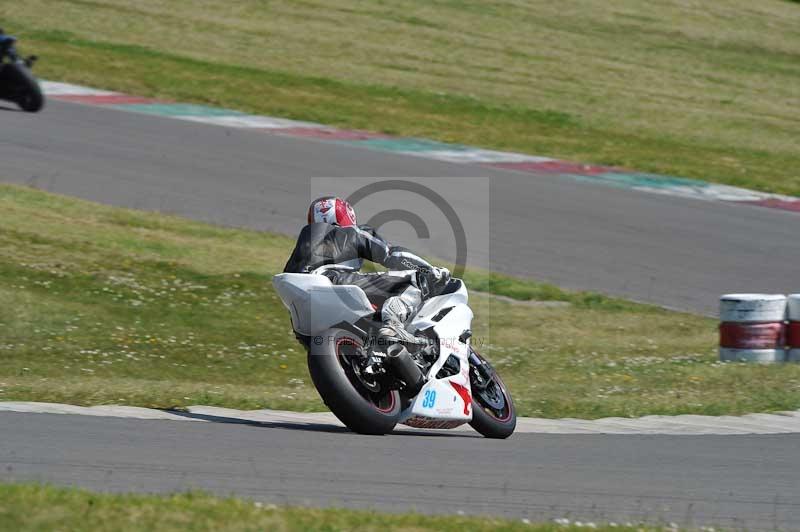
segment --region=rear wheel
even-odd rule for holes
[[[385,434],[392,431],[398,421],[401,410],[401,402],[398,390],[385,390],[380,383],[369,378],[362,370],[365,353],[362,339],[353,333],[340,329],[330,329],[322,335],[312,338],[309,343],[308,364],[310,375],[322,399],[338,419],[353,431],[364,434]]]
[[[502,380],[487,361],[475,351],[471,349],[470,364],[470,371],[473,415],[470,424],[476,431],[488,438],[506,439],[514,432],[516,425],[516,413],[511,396]]]

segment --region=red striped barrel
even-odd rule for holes
[[[767,363],[785,361],[786,326],[785,322],[787,297],[780,295],[757,294],[728,294],[720,298],[720,334],[719,355],[721,361],[760,362]]]
[[[788,322],[787,329],[787,348],[788,346],[787,361],[800,362],[800,294],[790,294],[787,299],[787,318]]]

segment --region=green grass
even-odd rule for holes
[[[271,287],[271,275],[280,271],[294,243],[290,238],[269,233],[223,228],[163,215],[115,208],[4,184],[0,188],[0,374],[0,400],[50,401],[77,404],[123,404],[164,408],[202,404],[244,408],[275,408],[310,411],[324,409],[307,375],[305,355],[292,336],[287,313]],[[470,301],[476,313],[474,344],[496,365],[512,391],[521,415],[587,418],[689,413],[730,414],[800,408],[800,365],[761,366],[716,363],[716,324],[713,320],[588,293],[570,293],[546,284],[468,271],[467,286],[533,301],[517,304],[486,295],[474,295]],[[562,301],[558,306],[543,306],[537,301]]]
[[[20,35],[22,49],[43,57],[36,70],[46,77],[153,96],[225,106],[248,111],[518,151],[702,179],[800,196],[800,150],[800,13],[795,2],[728,0],[695,6],[679,1],[626,0],[610,5],[604,1],[525,2],[520,0],[399,0],[395,2],[254,0],[232,0],[221,10],[218,3],[205,0],[179,2],[106,0],[32,0],[0,6],[5,29]]]
[[[448,532],[477,531],[531,531],[536,532],[577,530],[579,527],[550,524],[535,524],[496,518],[449,516],[427,516],[413,513],[395,514],[337,509],[317,509],[281,506],[231,498],[221,498],[198,492],[169,495],[119,495],[95,493],[86,490],[29,484],[0,484],[0,529],[21,532],[47,530],[94,531],[237,531],[326,532],[349,531]],[[657,527],[600,526],[596,530],[662,530]]]

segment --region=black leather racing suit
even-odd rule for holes
[[[427,283],[420,278],[433,268],[428,262],[404,248],[391,245],[377,234],[375,230],[367,225],[343,227],[324,223],[312,223],[302,229],[293,252],[285,266],[284,273],[307,273],[323,265],[334,264],[348,266],[358,270],[365,259],[385,266],[390,272],[364,273],[353,271],[330,270],[325,273],[335,284],[360,286],[375,307],[382,308],[382,319],[396,318],[403,323],[419,310],[424,296],[427,296]],[[420,284],[425,292],[420,290]]]

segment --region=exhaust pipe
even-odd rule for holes
[[[418,394],[425,382],[424,376],[421,370],[405,347],[400,344],[396,343],[390,346],[387,350],[387,365],[406,385],[404,393],[410,397],[416,396]]]

